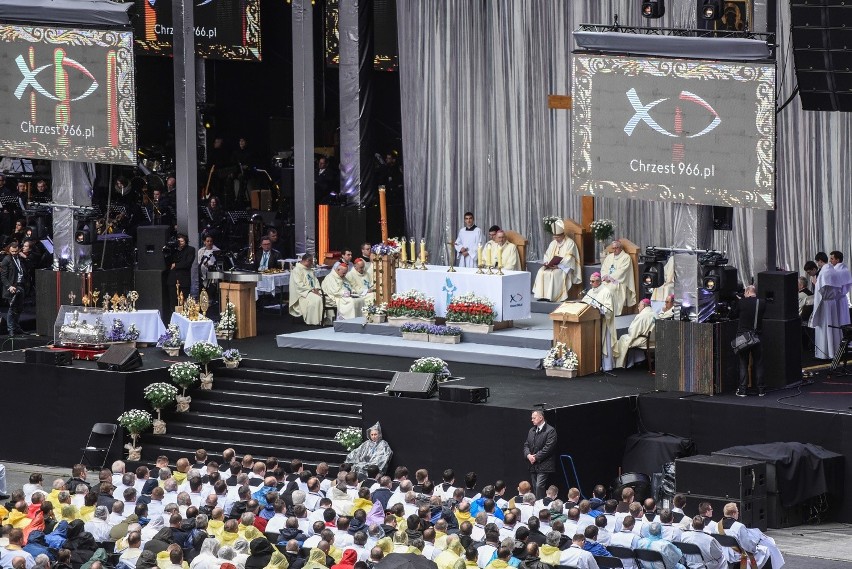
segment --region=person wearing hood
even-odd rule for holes
[[[84,522],[84,529],[92,535],[96,542],[110,541],[110,532],[113,526],[107,521],[109,513],[106,507],[102,506],[98,506],[95,510],[93,519],[89,522]]]
[[[68,524],[67,534],[67,538],[63,546],[72,551],[72,563],[76,566],[83,564],[90,559],[96,550],[97,546],[94,539],[90,533],[84,531],[84,522],[81,520],[74,520]]]
[[[383,438],[380,423],[376,422],[368,431],[368,439],[347,455],[345,462],[352,465],[352,470],[360,475],[366,476],[366,467],[370,464],[376,465],[381,473],[385,473],[392,456],[392,451],[389,444]]]
[[[233,543],[233,548],[236,553],[233,562],[237,567],[239,569],[245,569],[245,565],[250,553],[250,544],[245,538],[239,538]]]
[[[352,549],[348,549],[343,552],[341,560],[337,564],[332,565],[331,569],[353,569],[355,564],[358,560],[358,556],[356,552]]]
[[[157,566],[156,553],[149,551],[142,551],[138,558],[136,562],[135,569],[155,569]]]
[[[289,569],[290,564],[287,556],[276,549],[273,552],[269,562],[264,569]]]
[[[307,535],[303,533],[299,527],[297,518],[293,517],[289,517],[285,523],[285,527],[281,529],[277,543],[280,545],[286,545],[291,540],[298,542],[300,547],[308,539]]]
[[[219,569],[220,561],[217,557],[219,549],[219,543],[215,538],[209,537],[202,542],[200,550],[198,554],[190,563],[190,569]]]
[[[685,569],[680,560],[683,556],[681,550],[668,541],[662,538],[662,524],[659,522],[653,522],[648,525],[647,536],[640,539],[637,545],[637,549],[644,549],[656,551],[662,555],[665,565],[665,569]]]
[[[303,569],[327,569],[325,564],[326,556],[325,552],[318,548],[314,548],[310,550],[307,561],[303,567]]]
[[[174,544],[174,538],[172,528],[166,527],[158,531],[153,538],[145,543],[144,551],[151,551],[156,555],[163,551],[167,550],[169,545]]]
[[[462,557],[464,553],[464,549],[458,537],[454,535],[448,535],[446,538],[446,548],[435,557],[434,561],[439,569],[455,569],[460,566],[465,566]]]
[[[342,482],[337,485],[330,488],[328,495],[332,502],[332,507],[339,516],[350,516],[353,510],[353,503],[351,498],[347,491],[346,483]]]
[[[245,569],[264,569],[269,563],[272,557],[272,553],[276,549],[263,537],[254,538],[250,543],[250,554],[245,564]]]

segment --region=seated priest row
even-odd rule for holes
[[[289,289],[289,313],[294,317],[301,317],[307,325],[321,325],[323,318],[323,301],[318,279],[313,270],[313,257],[309,254],[304,254],[293,268],[290,278]]]
[[[628,329],[627,333],[619,337],[613,349],[613,355],[615,359],[615,367],[628,367],[634,363],[627,360],[628,352],[630,348],[646,348],[648,334],[655,328],[656,315],[651,307],[651,301],[643,298],[640,302],[640,311],[632,321]]]
[[[579,262],[579,253],[576,245],[573,240],[566,237],[563,220],[558,220],[552,225],[553,231],[553,239],[546,251],[543,260],[544,266],[540,268],[536,276],[533,292],[534,298],[555,302],[561,302],[566,300],[571,287],[582,282],[581,268]],[[557,257],[562,258],[559,262],[549,267],[549,263]]]
[[[348,270],[348,264],[341,262],[336,262],[333,267],[331,272],[324,279],[321,287],[326,296],[326,300],[329,305],[336,306],[338,319],[350,319],[360,315],[364,304],[364,298],[356,296],[353,292],[352,284],[346,277]]]
[[[488,252],[484,256],[491,259],[492,267],[498,266],[498,257],[501,261],[500,266],[505,270],[518,271],[522,270],[518,250],[516,245],[507,241],[504,230],[496,230],[493,241],[489,241],[485,247]]]
[[[605,258],[601,266],[602,279],[612,293],[614,314],[620,316],[625,308],[635,305],[637,300],[636,289],[632,260],[630,256],[623,251],[623,247],[620,241],[616,239],[611,244],[611,251]]]

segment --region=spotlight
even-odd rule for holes
[[[95,229],[92,221],[78,221],[75,233],[75,240],[78,245],[91,245],[94,241]]]
[[[642,16],[648,19],[657,19],[663,17],[665,13],[665,4],[664,0],[644,0],[642,3]]]
[[[723,15],[723,0],[704,0],[701,11],[701,15],[704,20],[720,20]]]
[[[642,292],[643,298],[650,298],[651,295],[654,289],[664,285],[664,265],[660,262],[654,262],[645,262],[644,269],[642,275]]]
[[[680,311],[680,321],[689,321],[693,320],[692,316],[694,313],[694,308],[691,304],[685,301],[681,304]]]
[[[726,301],[734,298],[737,287],[738,273],[737,268],[727,265],[725,266],[703,266],[702,269],[703,274],[702,281],[703,288],[707,291],[716,295],[718,300]]]

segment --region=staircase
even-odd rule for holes
[[[326,365],[244,359],[237,369],[215,368],[212,391],[192,390],[190,411],[183,413],[173,412],[164,417],[168,427],[165,435],[144,435],[143,460],[151,463],[160,454],[167,455],[172,463],[182,456],[190,458],[198,448],[205,448],[213,460],[221,460],[221,451],[229,447],[235,448],[238,456],[249,454],[261,459],[272,455],[283,462],[296,458],[311,466],[324,461],[333,469],[344,460],[347,453],[333,437],[342,427],[361,426],[361,410],[363,395],[383,393],[394,375],[393,371],[339,367]]]

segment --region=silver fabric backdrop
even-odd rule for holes
[[[580,199],[570,188],[570,111],[550,110],[546,95],[571,93],[570,51],[575,47],[570,33],[581,23],[611,23],[616,12],[622,25],[647,25],[639,13],[639,3],[629,0],[443,0],[397,0],[402,106],[403,143],[407,194],[407,227],[417,238],[426,237],[435,262],[446,262],[445,242],[458,230],[464,210],[473,210],[480,226],[495,224],[522,232],[530,241],[528,259],[541,257],[548,241],[539,220],[546,215],[560,215],[580,220]],[[852,114],[803,112],[798,98],[778,115],[777,178],[777,266],[796,271],[819,250],[841,249],[852,255],[848,218],[852,200],[848,187],[852,176]],[[677,209],[673,204],[597,198],[596,216],[615,220],[617,233],[641,245],[674,245]],[[714,232],[714,247],[725,250],[746,279],[756,272],[751,254],[753,235],[752,211],[735,209],[733,232]],[[789,0],[779,0],[778,105],[788,98],[796,84],[790,41]],[[694,27],[695,2],[684,0],[668,2],[668,14],[653,26]],[[757,2],[758,17],[766,2]]]

